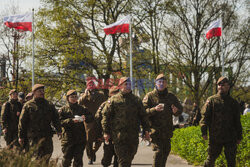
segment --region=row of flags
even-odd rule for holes
[[[23,15],[6,16],[3,20],[5,25],[10,28],[14,28],[20,31],[31,31],[32,33],[32,13],[27,13]],[[112,24],[108,25],[105,28],[104,26],[104,31],[106,35],[120,33],[129,33],[129,28],[131,16],[127,16],[122,19]],[[222,35],[222,23],[221,19],[218,19],[210,24],[206,33],[206,38],[209,39],[213,37],[220,36]]]

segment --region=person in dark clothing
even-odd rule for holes
[[[27,136],[29,143],[29,147],[34,147],[34,158],[39,159],[44,159],[48,164],[53,152],[53,143],[52,139],[53,135],[53,131],[51,125],[55,127],[58,135],[61,136],[61,125],[58,113],[53,104],[45,99],[44,85],[40,84],[35,84],[32,88],[33,95],[33,99],[25,103],[22,110],[19,121],[18,127],[18,131],[19,141],[20,145],[24,145],[25,139]]]
[[[238,102],[229,95],[229,88],[230,90],[229,80],[225,77],[220,77],[217,82],[218,93],[208,98],[205,104],[202,109],[202,118],[200,122],[202,136],[204,140],[208,140],[207,132],[209,131],[209,140],[208,157],[205,163],[204,167],[213,167],[217,158],[220,154],[223,147],[224,149],[225,155],[227,162],[228,167],[235,167],[236,163],[235,159],[236,159],[237,144],[239,144],[242,139],[242,126],[240,120],[240,116],[241,114],[239,110],[239,106]]]
[[[18,92],[14,89],[12,89],[9,93],[10,98],[9,99],[5,104],[4,102],[1,112],[1,123],[4,135],[5,140],[8,147],[8,148],[19,147],[18,140],[18,125],[19,117],[22,109],[22,105],[19,101],[18,103]]]
[[[76,167],[81,167],[83,166],[83,162],[82,160],[84,151],[86,144],[86,133],[84,125],[84,122],[89,122],[93,121],[93,119],[92,115],[88,110],[77,103],[78,98],[77,93],[75,90],[69,90],[67,93],[67,104],[60,109],[59,112],[59,116],[61,123],[63,131],[62,133],[63,135],[61,142],[63,155],[63,167],[67,167],[71,166],[71,162],[73,158],[74,159],[73,166]]]

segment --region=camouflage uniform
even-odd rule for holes
[[[240,114],[238,102],[228,95],[223,96],[218,93],[218,94],[212,96],[208,98],[205,104],[202,109],[201,114],[202,112],[202,118],[200,122],[201,129],[202,133],[202,136],[207,136],[207,129],[209,132],[209,140],[208,157],[206,163],[205,161],[205,166],[210,167],[214,166],[215,161],[218,157],[221,152],[223,147],[227,161],[229,167],[235,167],[235,161],[237,146],[236,141],[242,139],[242,128],[240,120]]]
[[[139,134],[140,122],[144,130],[145,131],[149,131],[149,126],[147,116],[144,108],[140,99],[136,96],[132,94],[132,92],[125,94],[119,91],[119,93],[111,97],[108,101],[103,110],[103,116],[102,123],[103,133],[110,134],[113,141],[114,145],[115,152],[118,158],[119,167],[127,167],[131,166],[131,163],[137,151],[139,140],[138,138]]]
[[[168,92],[168,90],[166,89],[162,91],[157,91],[159,90],[155,89],[151,92],[147,93],[143,100],[143,104],[149,117],[150,126],[151,130],[151,134],[153,150],[155,152],[153,164],[154,167],[165,167],[166,161],[171,149],[171,138],[173,135],[173,115],[177,116],[181,114],[183,108],[179,101],[174,94]],[[160,103],[164,103],[164,110],[162,111],[156,111],[155,106],[156,106]],[[173,105],[174,104],[178,109],[177,113],[174,114],[172,111],[171,105]]]
[[[35,146],[37,147],[35,151],[37,158],[45,158],[46,162],[49,162],[49,160],[52,154],[53,150],[53,140],[52,142],[53,131],[51,125],[52,122],[54,124],[52,125],[56,128],[57,132],[61,133],[61,126],[59,118],[58,113],[56,110],[54,105],[45,99],[41,98],[37,99],[33,99],[25,103],[23,107],[19,121],[18,130],[18,134],[20,139],[25,139],[26,135],[28,137],[30,144],[30,146]]]
[[[114,155],[114,165],[112,166],[117,167],[118,167],[117,157],[114,150],[114,146],[112,142],[112,139],[110,139],[108,144],[104,143],[103,149],[104,151],[104,153],[101,163],[104,167],[107,167],[111,165],[112,158]],[[97,123],[97,129],[98,133],[97,134],[98,138],[102,138],[102,127],[101,123],[102,117],[102,113],[103,109],[108,101],[106,101],[102,103],[97,112],[95,115],[95,119]]]
[[[74,158],[74,161],[73,166],[75,167],[79,167],[83,166],[82,157],[83,159],[83,153],[85,148],[86,142],[86,135],[85,128],[83,122],[74,123],[73,119],[75,115],[82,116],[80,115],[85,115],[86,120],[84,121],[89,122],[93,121],[93,118],[90,112],[89,112],[84,108],[78,104],[72,104],[68,103],[68,104],[62,107],[59,111],[59,119],[60,117],[63,132],[63,136],[61,141],[62,149],[63,155],[64,153],[63,160],[63,167],[69,167],[71,164],[72,159]]]
[[[8,148],[12,148],[14,146],[19,146],[18,141],[18,126],[19,116],[17,116],[17,112],[19,112],[21,113],[22,108],[22,104],[16,100],[12,99],[3,104],[1,112],[1,119],[2,129],[7,129],[7,132],[4,136],[4,137],[6,141],[6,145],[10,147]]]
[[[83,106],[88,109],[88,110],[92,115],[94,117],[99,107],[103,102],[107,100],[107,97],[105,97],[104,93],[100,91],[96,90],[89,90],[83,94],[80,98],[79,100],[79,104]],[[88,156],[89,160],[95,161],[95,153],[99,148],[101,145],[101,141],[99,141],[97,140],[96,131],[96,121],[89,123],[84,123],[86,131],[87,137],[86,151]],[[95,142],[94,148],[93,149],[93,144]]]

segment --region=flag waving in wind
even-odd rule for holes
[[[21,15],[6,16],[3,20],[5,25],[10,28],[14,28],[18,30],[25,31],[31,31],[32,33],[32,13],[28,13]]]
[[[208,28],[207,32],[206,33],[206,38],[209,39],[216,36],[221,36],[222,34],[222,23],[221,19],[217,19],[216,21],[212,22]]]
[[[108,25],[105,28],[104,26],[104,31],[106,35],[120,33],[129,33],[130,17],[131,16],[126,16],[126,17],[112,24]]]

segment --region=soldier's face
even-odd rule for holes
[[[76,95],[70,95],[68,99],[70,101],[68,102],[74,104],[77,103],[78,97],[77,95]]]
[[[18,99],[18,94],[19,93],[15,92],[10,95],[11,99],[16,99],[14,100]]]
[[[128,81],[124,82],[124,83],[120,85],[120,89],[122,91],[120,92],[127,93],[131,92],[131,82],[129,81]]]
[[[157,90],[162,91],[166,88],[167,85],[166,80],[162,79],[158,79],[160,80],[157,80],[155,84],[157,89]]]
[[[221,94],[227,94],[230,88],[230,85],[227,83],[222,83],[218,84],[218,92]]]
[[[38,89],[34,91],[34,96],[33,94],[34,98],[44,98],[44,88],[39,88],[41,89]]]

